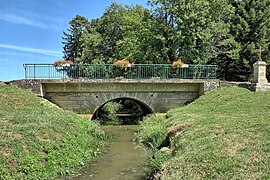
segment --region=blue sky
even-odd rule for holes
[[[0,81],[6,81],[24,78],[24,71],[23,64],[28,63],[51,63],[56,60],[62,59],[62,41],[61,37],[63,33],[69,26],[68,22],[78,14],[84,16],[90,20],[102,16],[104,11],[112,2],[116,2],[120,4],[139,4],[146,6],[148,0],[0,0]]]

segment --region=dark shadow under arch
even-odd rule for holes
[[[153,109],[146,104],[137,99],[125,97],[120,97],[122,98],[118,98],[112,99],[102,104],[102,105],[97,108],[96,109],[91,119],[94,120],[98,119],[100,116],[100,114],[99,114],[102,107],[109,102],[114,101],[116,102],[123,101],[127,100],[135,102],[141,109],[142,111],[142,113],[141,113],[139,118],[141,118],[149,114],[153,114],[154,113]],[[128,113],[133,113],[131,112],[130,112]]]

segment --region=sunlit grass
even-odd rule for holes
[[[88,120],[81,118],[76,114],[72,112],[63,110],[43,99],[37,97],[33,94],[16,88],[4,85],[0,85],[0,162],[0,179],[46,179],[55,177],[61,175],[67,175],[72,173],[72,168],[82,163],[85,159],[93,157],[97,155],[99,146],[102,144],[102,140],[105,136],[100,127]]]
[[[222,88],[201,97],[190,105],[172,110],[167,113],[167,119],[163,120],[168,128],[165,129],[166,136],[153,137],[152,134],[161,128],[161,126],[153,127],[153,123],[149,120],[142,124],[143,130],[139,134],[142,141],[147,141],[166,142],[165,145],[169,148],[169,152],[167,156],[160,155],[160,151],[165,148],[156,146],[156,152],[149,161],[149,167],[152,168],[152,175],[162,179],[200,179],[204,178],[209,179],[270,179],[270,92],[266,93],[259,93],[251,92],[245,89],[237,88]]]

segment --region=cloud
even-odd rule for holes
[[[28,11],[17,10],[16,12],[0,12],[0,19],[9,23],[25,25],[39,28],[46,29],[53,29],[60,30],[59,24],[60,24],[64,21],[63,18],[42,15]]]
[[[15,61],[16,60],[6,59],[0,58],[1,66],[5,65],[20,65],[23,63],[19,62]],[[1,69],[3,67],[0,68]]]
[[[14,56],[16,56],[12,58],[14,59],[15,58],[22,57],[22,56],[28,59],[31,59],[29,58],[34,59],[32,58],[36,59],[39,59],[48,60],[48,57],[44,56],[42,55],[44,54],[36,54],[27,52],[17,51],[16,52],[12,51],[1,51],[0,49],[0,57],[9,57]],[[52,57],[54,57],[53,55]],[[0,59],[1,62],[1,58]]]
[[[60,51],[55,51],[47,50],[32,48],[26,47],[16,46],[12,45],[0,44],[0,48],[10,49],[15,50],[21,51],[34,53],[38,54],[42,54],[44,55],[57,57],[62,56],[62,52]]]
[[[1,14],[0,17],[0,19],[5,21],[8,22],[17,24],[21,24],[37,27],[45,29],[49,28],[50,26],[45,24],[32,19],[16,15],[17,14]]]

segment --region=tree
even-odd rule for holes
[[[69,33],[64,33],[64,48],[65,58],[82,63],[112,63],[118,59],[127,59],[136,63],[170,63],[177,59],[182,59],[185,63],[196,64],[215,64],[219,65],[219,70],[220,78],[228,80],[247,80],[251,77],[253,64],[258,60],[259,49],[262,48],[262,58],[270,64],[270,0],[262,0],[258,1],[252,0],[150,0],[148,1],[152,8],[151,11],[139,5],[133,6],[123,6],[116,3],[111,4],[100,18],[94,19],[89,23],[86,18],[77,15],[70,23]],[[268,68],[268,76],[270,76],[270,68]]]
[[[201,64],[205,64],[209,62],[216,55],[215,48],[215,38],[221,33],[225,31],[226,26],[221,26],[221,22],[224,12],[225,11],[220,11],[217,13],[215,9],[221,10],[225,8],[227,9],[226,4],[227,6],[226,0],[212,0],[214,1],[206,0],[183,0],[179,1],[173,0],[152,0],[148,2],[156,8],[155,12],[158,22],[162,22],[160,28],[163,29],[164,38],[164,49],[167,54],[167,58],[171,61],[180,58],[188,63]],[[220,29],[215,28],[218,26]]]
[[[123,6],[113,3],[105,10],[103,16],[98,19],[92,20],[89,27],[86,32],[81,37],[81,41],[83,48],[82,56],[80,61],[84,63],[113,63],[117,59],[128,59],[136,63],[162,63],[159,54],[160,49],[156,45],[154,32],[153,21],[149,10],[146,9],[139,5],[133,6]]]
[[[261,56],[269,62],[269,39],[270,33],[269,22],[269,0],[254,1],[254,0],[201,0],[183,0],[179,1],[173,0],[150,0],[149,3],[155,8],[155,17],[158,17],[157,21],[163,22],[159,27],[164,32],[164,36],[165,51],[170,52],[174,52],[175,58],[180,58],[189,63],[200,64],[214,63],[219,65],[220,73],[221,78],[228,80],[249,80],[253,69],[252,65],[258,60],[258,51],[262,46],[263,51]]]
[[[99,19],[93,19],[90,24],[91,25],[87,27],[87,31],[85,31],[80,38],[81,45],[82,49],[82,56],[77,58],[77,62],[92,64],[97,64],[104,63],[104,59],[105,59],[104,55],[103,51],[104,52],[102,44],[103,39],[102,38],[102,34],[97,31],[97,29],[99,25]]]
[[[89,24],[88,20],[86,18],[82,16],[76,15],[76,17],[72,19],[69,23],[70,25],[69,29],[66,30],[69,32],[63,32],[64,37],[62,37],[63,41],[63,46],[64,52],[63,50],[64,55],[64,59],[75,61],[76,58],[82,56],[82,53],[83,49],[81,45],[81,39],[80,39]]]
[[[110,63],[119,58],[119,55],[116,49],[116,47],[117,41],[123,38],[123,15],[125,12],[125,8],[122,6],[116,3],[112,3],[105,11],[99,22],[99,26],[97,27],[97,31],[101,34],[102,40],[102,52],[104,56],[104,61]]]
[[[230,33],[234,38],[235,40],[240,46],[239,58],[237,62],[233,61],[229,63],[229,73],[235,75],[226,78],[229,80],[248,80],[252,76],[253,66],[254,63],[259,60],[258,56],[260,47],[263,49],[262,56],[269,64],[270,62],[270,13],[269,11],[270,7],[270,0],[262,0],[258,1],[252,0],[230,0],[229,3],[234,7],[235,11],[228,21],[231,25],[230,29]]]
[[[156,55],[156,50],[153,44],[154,31],[153,31],[153,21],[150,14],[150,11],[146,9],[141,6],[137,5],[138,6],[126,6],[125,10],[126,10],[122,17],[123,17],[123,38],[117,41],[116,45],[117,51],[120,59],[129,59],[136,63],[141,63],[139,64],[148,63],[157,63],[160,59]]]
[[[152,7],[152,14],[154,22],[155,22],[154,27],[152,30],[154,32],[154,36],[153,40],[156,41],[155,45],[158,50],[159,48],[159,53],[161,56],[163,62],[168,63],[172,62],[173,61],[178,58],[177,55],[178,41],[176,28],[177,24],[174,14],[175,13],[173,7],[175,4],[175,2],[170,0],[153,0],[148,2]]]

